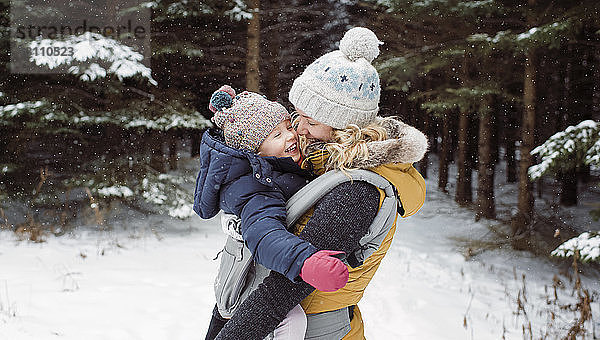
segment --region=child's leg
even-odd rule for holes
[[[286,316],[286,317],[277,327],[274,332],[274,336],[273,340],[302,340],[304,339],[307,326],[307,320],[306,315],[304,311],[300,305],[296,305]]]
[[[212,316],[208,330],[206,335],[205,340],[213,340],[224,326],[228,319],[224,319],[220,314],[216,305],[215,306],[213,310]]]
[[[218,340],[250,340],[263,339],[276,328],[284,320],[288,313],[315,289],[305,282],[295,283],[291,281],[283,275],[274,271],[272,271],[255,290],[238,307],[232,318],[227,322],[216,338]]]

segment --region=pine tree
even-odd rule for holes
[[[442,144],[441,151],[439,155],[439,172],[438,187],[443,192],[447,193],[448,175],[448,164],[450,161],[450,151],[452,144],[450,138],[451,134],[450,129],[450,118],[448,114],[444,114],[442,118]]]
[[[521,158],[519,166],[518,207],[518,213],[513,220],[513,234],[519,234],[524,232],[532,220],[534,200],[532,192],[532,184],[526,174],[528,168],[533,162],[530,152],[534,146],[535,140],[536,96],[537,85],[536,82],[537,73],[536,46],[527,46],[525,52],[524,80],[523,91],[523,104],[524,108],[522,122],[520,152]],[[535,33],[537,27],[535,8],[536,4],[536,0],[528,0],[527,14],[526,17],[528,32],[524,35]]]
[[[49,206],[61,203],[53,197],[61,197],[72,188],[86,188],[100,203],[118,199],[142,208],[183,217],[191,213],[189,200],[180,180],[164,172],[177,167],[178,149],[192,140],[191,153],[197,154],[201,132],[209,126],[208,100],[213,91],[225,83],[239,90],[246,89],[247,42],[248,36],[246,26],[252,15],[247,4],[241,0],[213,1],[156,0],[141,3],[138,8],[121,8],[112,14],[116,17],[123,11],[135,12],[151,8],[151,70],[136,54],[121,43],[93,35],[88,37],[99,50],[111,53],[91,54],[86,61],[62,60],[57,66],[45,58],[38,61],[43,68],[63,71],[58,74],[19,75],[8,72],[10,41],[8,33],[0,36],[5,53],[0,53],[0,66],[6,72],[0,72],[0,130],[0,146],[9,151],[0,155],[0,195],[10,194],[13,199],[29,199],[41,166],[47,166],[56,179],[46,182],[44,195],[37,195],[36,200]],[[285,99],[293,78],[307,65],[326,51],[332,50],[354,15],[347,10],[356,4],[343,4],[333,1],[314,3],[299,0],[279,7],[264,3],[265,14],[273,8],[273,17],[256,17],[267,24],[258,26],[263,43],[276,35],[282,47],[274,58],[259,58],[266,50],[256,53],[257,64],[254,69],[268,72],[274,80],[269,91],[280,99]],[[1,25],[8,27],[9,3],[3,0],[0,4]],[[64,37],[64,43],[74,42],[79,37]],[[278,46],[268,41],[272,52]]]
[[[532,150],[532,155],[539,155],[540,163],[532,166],[527,170],[531,179],[535,180],[547,174],[565,173],[590,165],[600,165],[600,125],[597,121],[587,120],[573,126],[568,127],[563,131],[557,132],[542,144]],[[581,261],[600,261],[600,238],[597,231],[583,232],[579,237],[567,241],[553,251],[551,255],[562,257],[571,257],[577,249],[580,253]],[[594,219],[600,219],[600,209],[595,209],[590,212]]]
[[[423,41],[418,47],[419,53],[410,52],[402,57],[391,58],[383,63],[382,72],[387,87],[399,88],[413,93],[409,98],[420,101],[422,109],[431,114],[446,116],[448,121],[459,121],[457,144],[458,159],[456,163],[458,168],[457,186],[455,200],[463,205],[472,202],[471,174],[477,154],[473,152],[473,131],[478,130],[478,126],[473,124],[486,108],[480,103],[485,97],[494,93],[500,98],[499,102],[512,100],[512,93],[503,93],[501,87],[490,86],[490,78],[497,68],[492,60],[474,47],[470,39],[480,29],[486,25],[485,20],[486,16],[496,17],[504,13],[492,4],[480,2],[463,2],[441,1],[429,2],[407,1],[388,1],[387,5],[400,22],[408,22],[403,29],[409,33],[399,34],[407,41],[409,36],[415,41],[414,34],[421,34]],[[440,171],[439,186],[443,191],[447,181],[446,158],[443,144],[440,159]],[[493,208],[493,190],[478,190],[487,195],[486,201]],[[443,123],[443,143],[447,144],[449,125]],[[420,83],[433,83],[437,85],[433,89],[419,88]],[[429,22],[429,27],[421,27],[420,22]],[[491,71],[481,73],[486,64]],[[479,177],[485,180],[489,170]],[[465,22],[465,25],[455,25],[456,21]],[[402,41],[405,46],[410,46],[412,42]],[[414,33],[409,30],[420,31]]]
[[[195,96],[192,92],[174,88],[172,73],[163,70],[180,69],[169,64],[177,57],[176,65],[195,64],[203,53],[192,44],[174,40],[162,45],[161,36],[154,40],[152,70],[143,64],[141,55],[118,41],[93,33],[81,36],[66,36],[54,41],[45,40],[31,41],[30,45],[40,47],[46,44],[70,44],[89,43],[90,52],[85,58],[76,61],[71,58],[56,59],[34,58],[37,64],[48,69],[63,69],[66,73],[51,75],[24,75],[2,72],[0,79],[0,90],[3,94],[0,106],[1,142],[8,152],[0,156],[2,172],[1,191],[10,194],[13,198],[28,200],[39,168],[48,165],[53,180],[47,182],[45,194],[35,196],[36,201],[47,206],[62,204],[53,197],[59,197],[73,187],[86,187],[94,198],[109,201],[116,197],[144,207],[160,212],[183,218],[192,214],[187,191],[183,189],[181,180],[160,172],[166,171],[163,147],[168,139],[171,150],[170,167],[175,169],[177,140],[196,134],[212,124],[195,109]],[[168,33],[171,26],[164,23],[187,19],[193,12],[198,16],[216,16],[206,3],[171,2],[157,1],[143,4],[153,7],[153,26],[160,25]],[[8,71],[8,55],[2,55],[1,67]],[[20,84],[27,84],[28,90],[23,92]],[[137,9],[121,8],[123,12]]]
[[[248,91],[259,92],[260,88],[259,56],[260,54],[260,0],[248,0],[248,7],[250,8],[251,16],[248,22],[247,56],[246,67],[246,88]]]
[[[493,115],[502,113],[505,126],[498,133],[505,136],[504,141],[507,153],[508,181],[514,181],[514,165],[515,125],[521,121],[521,150],[520,169],[530,163],[528,152],[544,129],[540,129],[542,122],[535,122],[535,113],[542,109],[539,103],[545,104],[539,93],[546,95],[549,90],[536,88],[534,82],[547,70],[540,70],[540,54],[553,55],[562,50],[568,50],[567,45],[587,46],[580,51],[588,50],[599,37],[584,32],[596,32],[598,25],[598,4],[592,1],[581,1],[561,3],[542,0],[532,1],[527,7],[518,2],[505,0],[479,1],[390,1],[377,1],[388,20],[395,21],[400,25],[399,29],[391,34],[397,34],[400,39],[389,49],[391,56],[381,63],[382,77],[388,88],[409,92],[408,98],[419,101],[425,110],[442,114],[449,114],[453,108],[467,105],[469,100],[460,89],[488,89],[496,99],[494,106],[506,107],[506,110],[494,110]],[[521,171],[520,178],[519,222],[515,232],[520,233],[531,218],[533,203],[532,189],[525,172]],[[467,174],[469,165],[462,162],[470,159],[464,146],[462,150],[459,144],[459,176],[457,184],[457,199],[462,202],[468,201]],[[468,123],[465,113],[477,113],[476,117],[486,117],[481,114],[486,108],[476,104],[459,115],[452,117],[451,121],[463,121],[463,133]],[[480,186],[487,186],[485,176],[491,168],[487,166],[488,170],[479,174],[478,190],[493,199],[493,194]],[[427,82],[438,84],[433,90],[421,85]],[[465,67],[462,58],[466,54],[469,60]],[[521,118],[515,116],[516,111],[524,112]],[[479,136],[483,137],[486,133],[485,125]],[[466,77],[470,81],[461,83],[460,79]],[[591,78],[583,73],[579,78]],[[442,177],[439,184],[446,185]],[[464,143],[465,133],[459,143]],[[469,67],[473,72],[464,72]],[[527,22],[528,17],[536,20]]]
[[[476,213],[476,218],[482,217],[492,219],[496,217],[494,194],[494,186],[495,164],[492,151],[493,143],[493,126],[495,118],[495,112],[491,110],[481,113],[480,117],[478,145],[478,157],[479,163],[478,174],[478,181]],[[493,107],[494,97],[487,100],[488,107]]]

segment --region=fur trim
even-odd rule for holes
[[[377,117],[377,122],[381,124],[387,131],[388,139],[381,141],[367,142],[368,158],[363,160],[355,160],[350,166],[350,168],[368,169],[381,165],[391,163],[412,163],[420,161],[428,150],[428,141],[426,136],[419,130],[394,118],[381,118]],[[305,155],[309,155],[317,152],[326,150],[326,143],[317,141],[308,145],[304,151]]]
[[[384,141],[369,142],[367,145],[369,155],[366,160],[359,160],[352,166],[358,168],[370,168],[389,163],[412,163],[420,161],[427,151],[428,145],[427,137],[419,130],[411,126],[393,118],[377,118],[388,132],[388,139]]]

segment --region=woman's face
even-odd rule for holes
[[[333,130],[331,126],[320,123],[306,115],[302,110],[296,109],[299,115],[299,123],[297,129],[298,134],[303,136],[310,140],[317,140],[325,142],[329,142],[331,139]]]

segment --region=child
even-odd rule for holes
[[[334,291],[344,286],[348,279],[348,269],[342,261],[333,256],[342,252],[319,250],[308,242],[300,239],[286,230],[286,202],[293,194],[307,183],[307,173],[298,166],[301,157],[296,133],[291,124],[291,117],[283,106],[258,94],[245,91],[237,96],[230,86],[223,86],[212,95],[209,107],[215,114],[212,120],[220,129],[209,129],[203,136],[200,149],[201,167],[197,180],[194,209],[202,218],[211,218],[221,211],[238,216],[241,220],[241,234],[245,243],[254,256],[255,261],[270,269],[285,275],[289,280],[296,282],[305,281],[320,291]],[[276,336],[281,333],[293,334],[300,339],[304,339],[304,331],[299,332],[294,325],[300,324],[302,329],[306,328],[306,318],[300,306],[288,313],[288,320],[283,321],[279,330],[275,331]],[[215,322],[216,314],[210,324]]]

